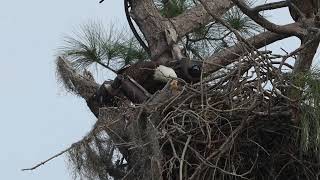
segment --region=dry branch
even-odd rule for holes
[[[271,22],[259,14],[260,13],[256,11],[249,7],[244,1],[240,0],[232,0],[242,11],[242,12],[248,16],[258,24],[264,28],[272,32],[274,32],[280,34],[294,35],[298,37],[301,37],[306,34],[305,33],[299,29],[292,28],[287,26],[283,26],[277,25]]]
[[[214,54],[210,57],[205,60],[204,71],[207,73],[213,72],[218,70],[238,60],[238,58],[247,53],[248,52],[243,50],[243,47],[240,43],[225,49],[219,52]],[[265,46],[277,41],[290,37],[290,35],[286,34],[278,34],[271,32],[267,31],[254,36],[246,40],[248,42],[253,45],[256,49],[258,49]],[[288,27],[289,28],[300,28],[298,23],[291,23],[293,24],[283,25]],[[210,64],[213,63],[215,64]]]
[[[34,170],[50,161],[62,155],[67,152],[74,147],[72,146],[70,146],[70,147],[60,152],[44,161],[43,161],[36,165],[30,168],[28,168],[20,169],[23,171],[30,171]]]

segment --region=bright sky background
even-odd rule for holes
[[[90,129],[95,122],[95,118],[90,112],[83,100],[64,92],[57,83],[55,75],[54,55],[57,49],[62,43],[63,36],[76,30],[79,25],[92,21],[100,21],[109,26],[111,22],[116,23],[119,28],[126,24],[123,8],[122,1],[118,0],[107,0],[100,5],[97,0],[65,0],[45,1],[41,0],[13,1],[7,1],[1,2],[0,11],[0,81],[1,85],[0,92],[0,141],[1,145],[0,152],[0,179],[5,180],[68,180],[73,179],[65,163],[65,156],[62,156],[31,172],[23,172],[19,169],[30,167],[69,147],[72,143],[81,139]],[[290,19],[286,16],[287,10],[274,12],[271,19],[280,24],[287,24]],[[298,46],[298,39],[291,39],[277,43],[274,47],[281,47],[291,50]],[[106,79],[109,77],[101,77]]]
[[[0,12],[0,81],[1,85],[0,92],[0,140],[1,144],[0,153],[0,180],[68,180],[73,179],[65,163],[66,158],[62,156],[31,172],[23,172],[19,169],[32,166],[69,147],[72,143],[81,139],[91,128],[95,121],[95,117],[90,112],[83,100],[64,92],[57,83],[55,73],[54,55],[61,44],[64,35],[69,34],[76,30],[79,25],[92,21],[100,21],[107,25],[111,23],[120,23],[119,28],[126,24],[122,1],[118,0],[107,0],[100,5],[97,0],[56,0],[52,1],[36,0],[28,0],[26,1],[1,1]]]

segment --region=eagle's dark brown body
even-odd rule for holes
[[[154,72],[155,70],[160,64],[156,62],[150,61],[147,61],[143,62],[139,62],[135,64],[133,64],[128,67],[123,68],[118,71],[118,74],[130,76],[132,78],[148,91],[148,92],[153,94],[154,93],[158,90],[162,89],[166,84],[166,83],[159,81],[155,80],[154,77]]]
[[[136,81],[150,93],[152,93],[152,94],[158,90],[162,89],[166,84],[166,82],[160,81],[155,79],[154,74],[155,76],[155,71],[161,64],[157,62],[151,61],[145,61],[143,62],[139,62],[131,65],[127,67],[123,68],[118,71],[118,74],[130,76],[132,78]],[[182,79],[188,83],[197,82],[200,80],[201,70],[201,64],[193,62],[187,59],[183,59],[174,64],[170,65],[174,67],[172,69],[177,77]]]

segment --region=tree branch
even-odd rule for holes
[[[205,73],[209,73],[214,72],[234,62],[242,55],[248,53],[245,51],[243,51],[243,47],[242,47],[241,43],[239,43],[235,45],[225,49],[219,52],[214,54],[210,57],[205,60],[204,68],[203,68]],[[246,41],[251,44],[257,49],[258,49],[274,42],[290,37],[292,35],[284,34],[279,34],[268,31],[255,36],[248,39]],[[293,24],[283,25],[287,28],[300,28],[300,23],[291,23]]]
[[[132,0],[132,17],[140,29],[149,45],[150,50],[151,54],[151,59],[157,61],[166,63],[172,59],[171,48],[170,44],[166,40],[165,33],[167,29],[173,28],[176,32],[179,39],[196,28],[200,27],[207,24],[212,21],[212,17],[207,13],[201,5],[197,5],[184,13],[176,17],[170,19],[164,18],[161,16],[154,4],[152,0]],[[206,0],[210,8],[214,10],[218,16],[222,15],[233,6],[230,0],[220,1],[222,0]]]
[[[300,53],[295,63],[293,72],[296,74],[303,73],[307,72],[310,68],[314,57],[319,45],[320,39],[320,32],[319,32],[316,34],[312,33],[307,36],[302,42],[301,46],[296,50],[292,53],[296,53],[300,52]]]
[[[252,9],[253,12],[259,12],[267,10],[271,10],[280,8],[287,7],[288,5],[288,4],[287,0],[283,1],[268,3],[258,6],[257,6],[253,8]]]
[[[131,0],[131,16],[139,27],[145,38],[148,43],[151,54],[151,59],[157,61],[162,62],[166,62],[172,58],[171,54],[171,50],[166,40],[165,31],[167,28],[166,24],[167,20],[162,17],[152,0]]]
[[[207,24],[213,20],[209,13],[205,10],[201,4],[200,4],[186,11],[182,14],[178,16],[171,19],[170,20],[172,23],[174,27],[175,27],[179,37],[180,38],[184,36],[188,33],[195,29]],[[229,0],[204,0],[204,1],[207,5],[216,15],[220,17],[226,12],[233,6],[232,2]]]
[[[230,25],[227,23],[222,19],[213,13],[208,7],[203,0],[199,0],[200,2],[208,13],[219,23],[221,24],[230,30],[230,32],[231,32],[235,35],[238,40],[238,41],[242,42],[249,48],[255,49],[254,48],[254,46],[253,46],[243,38],[239,32]]]
[[[39,164],[36,165],[30,168],[27,168],[21,170],[23,171],[30,171],[34,170],[50,161],[56,158],[57,157],[58,157],[63,154],[67,152],[74,147],[75,144],[73,144],[73,145],[66,149],[60,152],[44,161],[39,163]]]
[[[300,28],[299,29],[289,28],[291,27],[277,25],[273,23],[266,19],[257,12],[252,9],[243,1],[236,0],[232,0],[241,10],[241,11],[257,23],[266,29],[272,32],[274,32],[280,34],[284,34],[293,35],[301,38],[305,33],[305,31],[304,30]]]

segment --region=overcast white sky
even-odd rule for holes
[[[23,172],[19,169],[31,166],[70,146],[75,141],[79,140],[88,132],[95,121],[95,117],[91,114],[83,100],[74,96],[64,93],[57,84],[55,75],[54,54],[61,43],[64,35],[76,30],[79,25],[92,21],[101,21],[107,25],[111,22],[120,23],[119,28],[125,24],[125,19],[122,2],[118,0],[108,0],[101,4],[96,0],[59,0],[49,1],[45,0],[7,1],[2,0],[0,7],[0,84],[0,141],[1,145],[0,152],[0,179],[5,180],[68,180],[72,179],[62,156],[32,172]]]
[[[107,0],[100,5],[97,0],[61,0],[49,1],[39,0],[17,1],[2,0],[0,8],[0,97],[0,141],[1,145],[0,152],[0,179],[7,180],[68,180],[72,179],[65,163],[65,157],[62,156],[41,167],[34,171],[28,172],[23,172],[19,169],[32,166],[41,161],[68,147],[74,142],[81,139],[90,129],[96,118],[91,114],[83,100],[63,92],[56,82],[55,74],[54,55],[61,42],[64,35],[72,32],[80,25],[93,20],[99,20],[107,25],[111,22],[120,23],[119,28],[126,23],[121,0]],[[284,24],[289,22],[286,9],[272,14],[273,22]],[[277,43],[274,47],[281,47],[291,50],[298,46],[298,42],[295,38]]]

